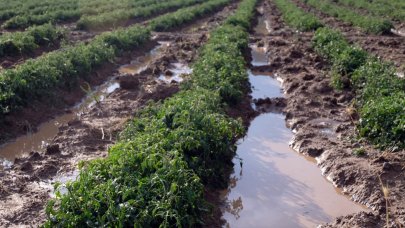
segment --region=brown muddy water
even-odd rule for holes
[[[147,69],[148,65],[154,60],[155,60],[159,53],[161,53],[162,49],[169,46],[171,42],[165,41],[158,41],[158,45],[154,48],[148,53],[143,56],[131,61],[131,63],[123,66],[119,68],[119,72],[122,74],[131,74],[133,75],[138,74],[143,71]]]
[[[230,176],[231,182],[230,187],[224,191],[222,197],[225,202],[223,209],[223,217],[226,221],[225,227],[280,227],[284,228],[307,227],[315,227],[319,224],[332,221],[336,217],[362,211],[367,209],[362,206],[351,201],[321,175],[321,170],[317,167],[315,159],[301,155],[288,146],[294,135],[292,131],[286,127],[285,116],[279,113],[266,113],[258,116],[251,123],[246,136],[238,142],[237,156],[234,160],[234,174]],[[249,78],[252,88],[252,99],[282,97],[281,81],[267,73],[256,73],[248,71]],[[268,50],[271,54],[271,47],[260,48],[255,44],[251,44],[252,66],[266,65]],[[323,126],[320,130],[328,129],[329,124],[322,120],[316,123]]]
[[[103,84],[92,89],[85,85],[83,87],[88,93],[85,98],[71,109],[71,112],[58,116],[51,120],[39,126],[37,132],[28,132],[27,134],[17,138],[13,141],[0,146],[0,169],[5,168],[9,168],[13,163],[16,158],[26,155],[32,151],[44,150],[52,139],[56,136],[61,126],[78,117],[85,111],[95,105],[98,101],[102,101],[110,94],[120,87],[118,82],[113,78],[111,78]],[[137,58],[128,65],[127,64],[118,69],[121,74],[137,74],[146,69],[148,65],[159,55],[164,47],[170,44],[169,42],[158,42],[159,44],[147,54]]]

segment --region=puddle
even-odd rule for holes
[[[269,20],[264,17],[265,16],[261,16],[259,17],[258,18],[258,23],[254,30],[256,34],[262,35],[266,35],[270,34],[271,30],[270,24]]]
[[[332,221],[334,217],[345,215],[365,210],[363,207],[352,202],[323,177],[313,158],[305,157],[295,152],[288,146],[293,134],[285,125],[284,115],[280,114],[268,113],[261,115],[252,121],[246,137],[239,142],[237,154],[243,161],[243,168],[240,167],[238,158],[234,160],[235,166],[234,174],[231,178],[233,182],[228,190],[224,192],[228,206],[224,210],[224,218],[227,222],[226,226],[234,227],[315,227],[321,223]]]
[[[256,44],[252,44],[248,46],[251,48],[252,62],[250,63],[254,66],[262,66],[267,65],[269,64],[268,60],[269,58],[267,54],[267,48],[266,46],[260,47]]]
[[[148,65],[155,59],[164,47],[169,47],[171,42],[165,41],[158,41],[159,45],[158,45],[147,54],[140,57],[130,63],[119,68],[119,72],[122,74],[138,74],[143,71],[147,69]]]
[[[170,75],[164,74],[162,74],[159,76],[159,80],[165,81],[167,83],[171,83],[172,81],[181,82],[183,81],[182,75],[186,74],[190,74],[192,73],[192,69],[186,64],[180,63],[172,63],[171,65],[172,67],[167,70],[170,72]]]
[[[401,30],[391,29],[391,32],[396,35],[405,37],[405,31]]]
[[[79,116],[85,111],[93,106],[98,102],[103,100],[110,94],[120,87],[119,83],[113,77],[103,84],[90,90],[87,85],[82,86],[83,89],[89,92],[81,102],[72,108],[72,112],[59,116],[47,122],[42,124],[38,127],[38,131],[32,133],[28,133],[25,135],[17,138],[13,141],[0,146],[0,169],[6,168],[10,168],[15,158],[20,157],[32,151],[39,151],[45,149],[47,145],[51,142],[58,132],[60,127],[72,120],[76,117]],[[125,73],[136,74],[147,68],[148,64],[161,52],[162,47],[169,45],[169,42],[160,42],[157,46],[146,55],[138,58],[130,64],[124,66],[119,69],[120,73]]]
[[[226,202],[226,206],[222,208],[224,218],[227,222],[225,227],[287,227],[315,227],[319,224],[332,221],[335,217],[367,210],[366,208],[353,202],[325,178],[317,166],[314,158],[306,157],[294,151],[288,144],[294,135],[292,131],[286,127],[285,116],[280,113],[266,113],[258,116],[252,121],[245,138],[238,141],[237,156],[234,160],[234,173],[230,178],[230,187],[223,192],[221,197]],[[266,73],[256,73],[248,70],[249,78],[252,88],[252,95],[253,99],[283,97],[281,86],[282,80],[277,80],[277,75],[271,76]],[[250,44],[253,66],[260,66],[268,64],[267,50],[272,47],[260,47],[256,44]],[[324,119],[319,119],[311,123],[318,126],[326,135],[337,123]],[[269,32],[263,19],[259,18],[259,23],[256,29],[256,33],[265,31]]]
[[[29,133],[20,137],[9,143],[5,144],[0,147],[0,154],[1,158],[6,160],[12,163],[16,157],[19,157],[26,153],[33,151],[37,151],[43,149],[47,146],[49,142],[58,132],[58,128],[64,124],[65,124],[74,118],[75,114],[71,113],[62,115],[50,121],[43,124],[38,127],[39,131],[34,133]],[[7,168],[6,165],[2,167]]]
[[[248,72],[249,78],[252,88],[252,92],[251,94],[254,99],[265,98],[270,97],[268,98],[282,97],[284,96],[281,87],[280,82],[272,77],[271,76],[253,72],[249,70]]]

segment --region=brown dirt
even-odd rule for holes
[[[157,79],[160,72],[166,71],[170,64],[176,62],[191,63],[197,55],[197,49],[206,41],[208,32],[231,13],[235,8],[236,2],[210,17],[200,21],[199,28],[185,28],[175,33],[154,34],[157,40],[171,40],[172,44],[164,48],[159,57],[151,62],[146,70],[137,75],[119,75],[116,65],[105,66],[104,73],[99,73],[100,82],[109,75],[113,74],[122,86],[96,105],[90,108],[66,125],[61,126],[58,133],[47,148],[43,151],[33,151],[26,157],[17,159],[11,169],[0,171],[0,227],[29,226],[39,226],[46,218],[44,208],[52,192],[52,183],[59,180],[72,179],[77,175],[77,166],[79,162],[107,156],[108,147],[114,144],[117,136],[134,113],[139,110],[150,100],[159,100],[167,98],[179,90],[177,83],[166,83]],[[133,57],[139,56],[151,47],[146,47],[134,55],[124,57],[117,61],[121,63],[128,62]],[[74,91],[80,94],[70,93],[74,97],[81,97],[80,92]]]
[[[311,7],[305,4],[304,4],[302,0],[293,0],[299,7],[303,9],[307,12],[310,12],[317,16],[324,24],[330,27],[340,30],[349,41],[358,45],[370,53],[374,55],[382,58],[386,60],[394,63],[399,70],[404,71],[405,69],[404,62],[405,64],[405,37],[396,35],[395,34],[379,35],[366,34],[366,33],[361,31],[360,29],[338,19],[330,16]],[[398,29],[402,28],[399,24]]]
[[[390,203],[389,209],[390,225],[394,227],[398,224],[405,225],[405,151],[387,152],[376,150],[364,140],[356,140],[356,130],[355,125],[357,121],[355,113],[351,106],[354,94],[351,90],[337,91],[332,88],[328,73],[329,65],[315,53],[311,46],[311,40],[313,33],[298,33],[286,26],[272,1],[267,1],[263,4],[265,16],[269,19],[272,32],[267,36],[255,36],[254,40],[261,43],[266,42],[269,47],[269,66],[255,67],[255,71],[271,72],[283,80],[283,88],[286,93],[285,100],[276,101],[272,100],[255,101],[256,104],[273,104],[286,105],[283,110],[286,115],[287,124],[295,134],[291,146],[299,152],[309,156],[315,157],[323,175],[335,185],[340,188],[354,200],[369,207],[372,211],[359,213],[338,218],[333,222],[323,227],[383,227],[385,223],[386,209],[380,179],[380,177],[384,185],[388,184],[390,193],[388,199]],[[345,30],[345,34],[355,41],[370,48],[379,44],[370,44],[366,42],[373,39],[386,41],[399,40],[403,38],[391,36],[373,36],[369,37],[348,26],[342,27],[342,23],[333,25]],[[385,58],[392,60],[402,61],[404,57],[397,49],[385,46],[372,52],[379,53]],[[354,151],[359,148],[365,148],[366,156],[355,156]],[[401,41],[396,47],[404,45]]]

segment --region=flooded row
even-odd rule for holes
[[[321,171],[316,165],[315,159],[303,156],[289,147],[290,141],[293,137],[291,130],[286,127],[285,115],[277,113],[264,113],[255,118],[251,123],[246,136],[238,142],[237,156],[234,160],[234,174],[230,177],[231,181],[230,187],[224,191],[222,196],[226,205],[223,209],[223,217],[226,221],[226,227],[315,227],[322,223],[329,222],[336,217],[366,210],[365,208],[351,201],[321,175]],[[281,89],[281,82],[265,73],[256,73],[248,70],[249,78],[252,88],[252,99],[283,97],[284,95]],[[258,66],[267,65],[269,47],[259,47],[254,43],[250,45],[252,52],[252,66]],[[263,27],[263,18],[258,25]]]
[[[12,165],[15,158],[21,157],[33,151],[37,151],[44,150],[59,131],[59,127],[66,124],[81,115],[87,110],[105,99],[111,93],[120,88],[120,84],[115,77],[111,77],[103,84],[92,89],[87,83],[81,87],[84,92],[86,92],[86,97],[76,105],[67,113],[56,117],[48,122],[41,124],[36,132],[27,132],[27,134],[17,138],[13,141],[0,146],[0,168],[8,168]],[[171,42],[165,41],[159,41],[157,46],[156,46],[148,53],[135,59],[129,64],[120,67],[118,71],[121,75],[128,74],[135,75],[144,71],[161,54],[163,49],[169,46]],[[172,63],[166,74],[162,74],[156,79],[170,84],[172,81],[181,82],[182,80],[182,74],[188,74],[193,71],[185,64],[179,63]]]

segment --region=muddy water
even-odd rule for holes
[[[243,166],[235,165],[235,173],[232,177],[233,183],[231,188],[226,192],[228,205],[223,216],[231,227],[314,227],[321,223],[330,221],[335,217],[361,211],[363,208],[350,201],[322,177],[319,170],[312,159],[299,155],[288,146],[293,134],[285,125],[284,116],[280,114],[267,113],[258,117],[252,122],[245,139],[241,140],[237,150],[238,155],[243,161]],[[235,164],[239,164],[239,160],[234,160]]]
[[[88,91],[87,96],[68,113],[57,117],[39,126],[37,132],[29,132],[25,135],[17,138],[11,142],[0,146],[0,169],[7,168],[11,166],[15,158],[23,156],[32,151],[37,151],[45,149],[49,142],[55,137],[58,132],[59,127],[78,117],[89,108],[93,106],[98,102],[103,100],[111,93],[119,88],[119,84],[113,77],[103,84],[93,89],[87,87],[90,85],[83,85],[81,89]],[[138,58],[128,65],[123,66],[119,69],[120,73],[128,73],[133,74],[138,73],[147,68],[148,64],[154,59],[156,58],[161,51],[162,47],[169,45],[169,42],[160,42],[157,46],[146,55]]]
[[[147,69],[148,65],[156,58],[163,48],[169,46],[171,42],[163,41],[158,41],[159,45],[157,46],[153,49],[147,54],[143,56],[136,59],[129,64],[123,66],[119,68],[119,72],[122,74],[138,74],[146,69]]]
[[[269,20],[264,17],[265,16],[261,16],[259,17],[258,18],[258,23],[254,30],[256,34],[262,35],[266,35],[270,33],[271,32],[271,28]]]
[[[248,73],[252,89],[252,94],[251,92],[252,97],[257,99],[260,98],[265,98],[270,97],[268,98],[277,97],[282,97],[283,93],[281,87],[281,83],[275,79],[267,75],[260,73],[253,72],[249,70]]]
[[[159,77],[159,79],[167,83],[171,83],[173,81],[178,82],[178,83],[183,81],[183,75],[191,74],[192,73],[192,69],[186,64],[182,63],[172,63],[170,68],[167,70],[171,73],[169,75],[167,74],[161,74]]]
[[[245,138],[240,140],[237,151],[238,158],[234,160],[235,165],[229,188],[223,192],[223,199],[227,202],[223,210],[223,217],[227,222],[225,227],[315,227],[319,224],[331,221],[335,217],[361,211],[366,209],[351,201],[323,177],[313,158],[302,156],[289,147],[289,142],[293,137],[291,130],[286,127],[284,114],[268,113],[259,116],[252,121]],[[248,70],[250,82],[252,86],[252,99],[282,97],[281,83],[276,79],[264,73],[258,74]],[[263,59],[267,51],[252,44],[252,65],[267,65],[267,58]],[[312,124],[319,125],[321,130],[330,128],[333,124],[320,119]]]

